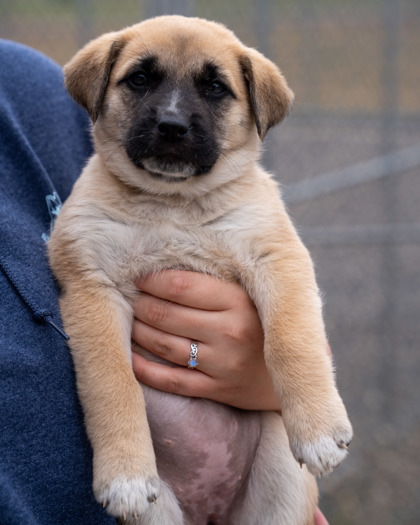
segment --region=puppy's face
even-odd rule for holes
[[[189,38],[181,32],[172,32],[164,43],[160,40],[152,44],[152,35],[147,37],[147,48],[139,49],[138,42],[130,41],[122,52],[111,77],[110,85],[101,116],[100,125],[108,131],[112,128],[114,136],[118,135],[131,162],[138,168],[145,169],[152,177],[170,182],[180,182],[189,178],[209,174],[231,140],[241,144],[244,139],[243,129],[249,129],[251,118],[243,78],[223,65],[223,59],[218,60],[206,49],[193,42],[195,33]]]
[[[173,193],[197,186],[203,187],[203,179],[214,178],[209,187],[233,177],[244,167],[239,165],[256,159],[258,135],[262,139],[269,128],[279,122],[289,110],[293,96],[280,72],[274,65],[254,50],[247,48],[229,31],[221,25],[203,20],[174,16],[152,19],[117,33],[107,34],[92,42],[79,52],[65,68],[66,84],[73,97],[88,109],[94,123],[94,133],[96,148],[112,171],[126,182],[150,191]]]

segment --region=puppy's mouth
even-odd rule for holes
[[[176,156],[166,155],[168,156],[151,157],[142,159],[141,164],[144,169],[154,178],[168,182],[182,182],[195,175],[197,171],[196,167],[180,158]]]

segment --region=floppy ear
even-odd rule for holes
[[[70,94],[78,103],[86,108],[93,122],[97,120],[102,105],[112,68],[125,44],[125,42],[120,33],[115,32],[108,33],[90,42],[75,55],[64,67],[65,86]]]
[[[266,58],[256,50],[248,48],[246,54],[241,57],[240,61],[243,72],[248,85],[251,107],[253,111],[257,129],[260,139],[263,140],[268,130],[283,120],[287,115],[291,108],[294,99],[294,95],[287,83],[284,77],[274,63]]]

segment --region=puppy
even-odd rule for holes
[[[78,392],[83,407],[87,431],[93,448],[93,488],[96,498],[113,515],[140,524],[214,523],[284,525],[311,524],[318,494],[313,476],[329,472],[344,459],[353,432],[335,384],[312,263],[288,216],[274,180],[258,165],[260,145],[268,130],[287,115],[294,96],[276,66],[253,49],[246,47],[224,26],[200,19],[169,16],[149,20],[121,31],[106,34],[88,44],[65,66],[65,82],[70,93],[92,116],[95,151],[59,215],[49,245],[50,263],[62,289],[61,311],[75,365]],[[132,373],[130,337],[137,277],[168,268],[186,269],[240,282],[256,304],[264,331],[264,354],[283,413],[250,414],[202,400],[193,400],[142,389]],[[230,483],[218,485],[225,472],[201,480],[206,487],[200,504],[194,508],[198,485],[188,485],[202,475],[198,460],[211,456],[211,439],[207,436],[194,437],[199,426],[210,420],[213,428],[227,426],[231,420],[240,431],[231,443],[234,430],[221,437],[229,443],[229,453],[213,456],[225,461]],[[162,435],[177,435],[179,445],[171,457],[163,452]],[[177,456],[204,446],[192,465],[177,462]]]

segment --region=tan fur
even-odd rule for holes
[[[138,276],[170,267],[208,273],[240,282],[254,299],[264,328],[266,360],[281,404],[283,421],[293,454],[315,474],[328,472],[343,460],[352,431],[343,404],[336,390],[332,367],[326,352],[327,345],[320,300],[310,256],[300,240],[288,216],[274,181],[258,164],[259,138],[286,116],[294,97],[277,67],[253,49],[245,47],[232,33],[217,23],[179,17],[161,17],[103,36],[87,45],[65,68],[66,84],[73,97],[87,108],[94,122],[93,132],[96,150],[59,215],[49,246],[51,265],[62,287],[61,309],[76,369],[78,389],[94,454],[94,490],[98,501],[109,503],[109,511],[114,515],[154,513],[148,502],[159,496],[159,483],[142,392],[132,372],[130,360],[131,302],[136,293],[133,282]],[[217,62],[238,95],[219,127],[222,154],[210,174],[174,184],[152,178],[129,161],[121,142],[133,116],[126,107],[118,83],[138,58],[153,51],[177,78],[194,74],[205,59]],[[284,430],[267,415],[267,445],[262,445],[248,493],[235,523],[310,524],[316,502],[316,488],[312,478],[294,462],[283,467],[288,448]],[[261,519],[263,495],[275,487],[279,499],[294,486],[294,503],[272,502],[273,518]],[[130,485],[138,496],[125,497]],[[165,511],[161,516],[155,523],[165,523]],[[272,450],[278,435],[278,451]]]

